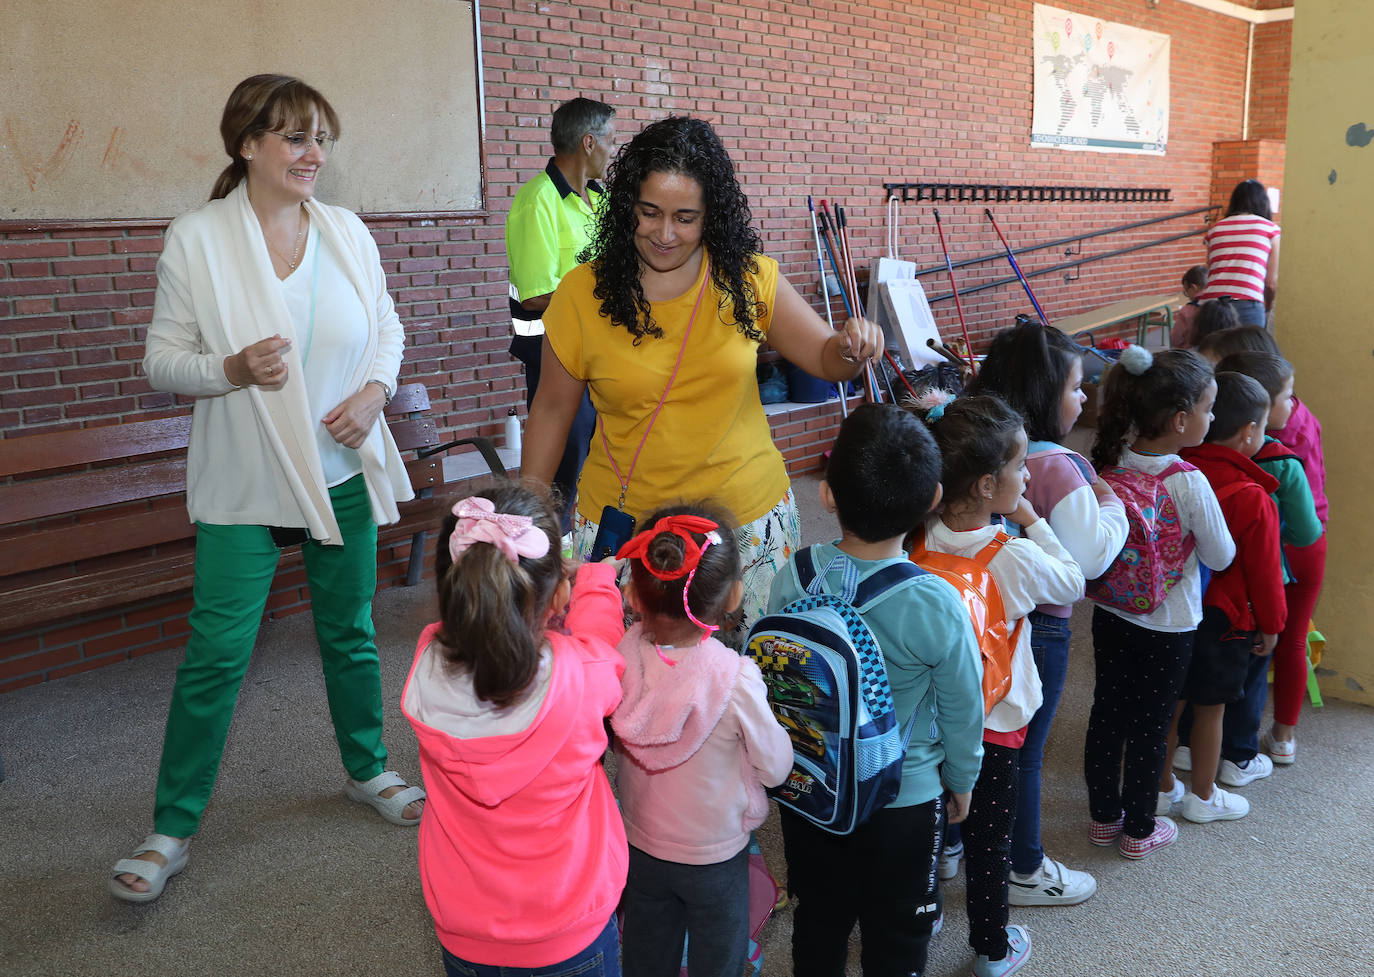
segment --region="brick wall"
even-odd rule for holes
[[[1078,12],[1172,35],[1171,126],[1168,156],[1144,157],[1029,149],[1031,0],[957,0],[779,3],[771,0],[553,3],[540,0],[487,0],[481,8],[486,110],[488,217],[371,222],[409,338],[403,376],[428,381],[435,413],[444,427],[495,434],[508,406],[520,403],[518,368],[507,358],[502,216],[515,189],[545,163],[547,116],[560,101],[580,93],[616,104],[622,136],[669,112],[699,115],[715,124],[736,161],[767,251],[806,294],[815,294],[806,194],[844,201],[851,219],[851,243],[862,264],[878,256],[883,239],[884,180],[1170,187],[1174,200],[1155,204],[1003,204],[992,207],[1006,235],[1018,247],[1208,204],[1214,141],[1240,138],[1247,32],[1244,23],[1182,3],[1151,10],[1137,0],[1078,0]],[[52,228],[0,232],[0,427],[7,436],[183,410],[170,396],[151,391],[136,365],[151,307],[160,226]],[[0,690],[129,654],[179,645],[185,607],[180,598],[49,633],[0,636]],[[1049,316],[1064,316],[1130,295],[1172,290],[1184,268],[1201,260],[1200,237],[1083,267],[1073,282],[1057,274],[1031,279]],[[978,204],[940,204],[955,260],[999,250]],[[969,295],[964,306],[977,345],[1029,304],[1015,285]],[[811,409],[787,422],[785,449],[794,468],[813,465],[833,431],[832,410]],[[902,254],[926,268],[941,261],[928,204],[903,209]],[[1195,217],[1083,243],[1085,257],[1202,226]],[[282,578],[273,597],[275,615],[303,608],[302,582]],[[961,289],[1007,276],[1005,261],[957,271]],[[1065,260],[1062,246],[1020,256],[1027,273]],[[951,302],[935,304],[936,319],[948,336],[956,329]],[[383,575],[392,579],[405,547],[384,559]],[[947,292],[943,274],[925,278],[930,294]]]
[[[1251,66],[1249,138],[1282,140],[1286,138],[1292,28],[1292,21],[1283,21],[1270,24],[1257,25],[1255,29]]]

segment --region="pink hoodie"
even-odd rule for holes
[[[486,724],[503,731],[518,704],[503,711],[484,703],[485,713],[473,710],[470,677],[438,667],[430,646],[440,624],[429,625],[419,638],[416,657],[402,695],[402,708],[417,734],[428,801],[419,831],[419,860],[423,891],[441,944],[464,961],[532,969],[564,961],[593,943],[614,912],[626,880],[628,854],[623,824],[601,762],[608,743],[603,722],[620,702],[623,661],[614,645],[623,633],[622,601],[610,565],[588,564],[579,568],[566,621],[569,634],[546,632],[548,648],[531,696],[546,684],[542,702],[525,728],[496,735],[452,735],[412,713],[467,730]]]
[[[1317,514],[1323,526],[1327,525],[1329,506],[1324,489],[1326,477],[1323,452],[1321,425],[1313,413],[1294,396],[1294,409],[1285,427],[1268,432],[1300,457],[1311,488]]]
[[[767,691],[757,664],[710,637],[693,647],[662,649],[668,665],[636,623],[619,644],[625,658],[624,699],[612,717],[618,765],[617,780],[629,843],[653,857],[682,864],[703,865],[726,861],[747,846],[751,831],[765,819],[768,809],[764,787],[780,784],[792,769],[793,748],[786,732],[775,720],[767,702]]]

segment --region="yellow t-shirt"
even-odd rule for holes
[[[678,373],[630,476],[635,453],[672,373],[707,266],[703,260],[701,274],[685,293],[668,301],[652,303],[653,319],[663,331],[663,338],[646,337],[635,347],[631,334],[602,316],[593,291],[595,280],[590,265],[579,265],[564,277],[544,315],[547,337],[568,374],[587,383],[599,420],[578,488],[578,512],[598,522],[604,506],[617,504],[621,487],[607,455],[607,445],[621,473],[630,477],[625,509],[639,520],[660,506],[681,500],[712,499],[728,507],[741,525],[765,515],[785,494],[789,484],[782,455],[775,446],[759,397],[756,375],[758,343],[742,336],[731,314],[720,311],[721,292],[708,282]],[[764,308],[756,317],[757,328],[766,335],[771,324],[778,279],[777,261],[757,254],[758,272],[746,275]]]

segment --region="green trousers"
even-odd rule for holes
[[[280,554],[265,526],[197,524],[194,600],[185,659],[179,669],[169,711],[158,778],[154,818],[155,832],[177,837],[195,835],[213,788],[242,681],[247,669]],[[329,706],[343,765],[353,779],[365,781],[384,771],[386,755],[382,742],[382,692],[370,603],[376,588],[377,531],[362,475],[329,490],[344,545],[327,547],[311,540],[304,544],[304,559]]]

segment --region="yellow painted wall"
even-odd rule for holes
[[[1296,368],[1296,391],[1322,421],[1330,503],[1330,544],[1325,586],[1315,619],[1329,641],[1320,674],[1323,693],[1374,705],[1374,430],[1374,140],[1357,145],[1374,132],[1374,5],[1370,0],[1303,0],[1295,10],[1286,166],[1282,211],[1281,259],[1276,314],[1279,343]]]

